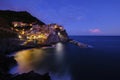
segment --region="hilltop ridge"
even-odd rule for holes
[[[40,25],[42,25],[46,24],[35,17],[31,15],[31,14],[26,11],[16,11],[4,10],[0,10],[0,19],[1,23],[0,21],[0,27],[8,27],[6,28],[10,27],[12,22],[15,21],[27,23],[31,23],[34,22]]]

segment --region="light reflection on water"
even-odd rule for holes
[[[58,61],[58,63],[64,62],[64,53],[65,55],[64,46],[62,43],[58,43],[57,42],[55,51],[56,61]]]
[[[21,74],[22,73],[26,73],[32,70],[38,73],[43,74],[49,72],[52,79],[53,80],[70,80],[70,76],[68,70],[65,59],[64,58],[65,51],[64,50],[64,45],[62,43],[58,43],[57,45],[56,43],[56,48],[47,48],[43,49],[37,48],[30,49],[17,52],[14,56],[16,61],[17,61],[18,65],[18,66],[13,68],[12,70],[11,68],[11,73],[17,73]]]

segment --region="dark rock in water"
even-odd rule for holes
[[[16,63],[16,62],[13,57],[10,57],[3,55],[1,52],[0,57],[0,80],[9,80],[13,77],[11,76],[13,75],[9,74],[9,71],[11,68],[12,67],[17,64]]]
[[[11,80],[12,76],[11,74],[7,73],[0,72],[0,80]]]
[[[19,75],[13,75],[8,73],[4,73],[0,72],[0,80],[51,80],[51,79],[48,73],[47,73],[43,75],[38,74],[32,71],[28,73],[24,73]]]
[[[81,48],[93,48],[91,45],[85,44],[72,39],[69,39],[68,42],[72,44],[76,45]]]
[[[28,73],[24,73],[20,75],[18,75],[12,78],[11,80],[51,80],[49,74],[47,72],[45,75],[41,75],[36,73],[32,71]]]
[[[9,57],[2,54],[0,54],[0,72],[3,73],[7,73],[11,67],[13,67],[16,63],[16,62],[13,57]]]

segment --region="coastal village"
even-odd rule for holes
[[[0,12],[1,16],[0,14],[0,20],[3,22],[0,22],[0,35],[1,35],[0,37],[6,40],[8,41],[6,42],[11,42],[10,44],[13,48],[13,45],[17,46],[26,47],[32,46],[33,47],[40,46],[53,45],[59,42],[67,42],[73,44],[74,44],[80,47],[86,48],[89,46],[85,44],[84,44],[72,39],[70,39],[64,27],[55,23],[53,24],[46,24],[43,22],[39,20],[38,19],[27,12],[25,11],[21,12],[11,11],[2,11]],[[13,17],[10,17],[11,16]],[[5,36],[6,35],[8,36]],[[4,40],[3,41],[4,43]]]
[[[36,23],[31,23],[31,24],[20,22],[12,22],[12,25],[15,27],[10,28],[14,31],[17,32],[18,36],[18,38],[22,41],[24,41],[24,44],[22,45],[33,44],[42,44],[46,45],[44,44],[49,44],[59,42],[61,41],[64,42],[68,40],[68,36],[65,30],[61,25],[53,24],[44,25],[40,25]]]

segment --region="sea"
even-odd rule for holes
[[[92,46],[91,48],[81,48],[75,45],[67,43],[58,43],[56,44],[56,48],[35,48],[19,51],[14,54],[14,58],[17,62],[17,65],[10,70],[10,73],[14,74],[16,73],[23,74],[21,73],[26,73],[33,70],[34,71],[37,73],[42,74],[49,73],[51,80],[120,80],[120,36],[70,36],[70,38],[71,38],[78,41]]]

